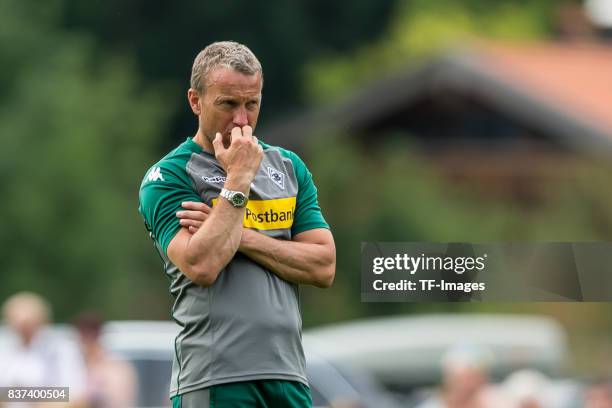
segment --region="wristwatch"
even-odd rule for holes
[[[245,207],[248,201],[248,197],[243,193],[239,191],[234,191],[223,188],[220,193],[220,196],[228,200],[233,206],[238,208]]]

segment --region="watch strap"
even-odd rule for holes
[[[243,193],[239,191],[235,191],[224,188],[221,188],[220,196],[226,199],[235,207],[245,207],[248,201],[248,197]],[[242,200],[236,200],[236,196],[240,196]]]

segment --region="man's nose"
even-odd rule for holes
[[[234,113],[233,122],[235,126],[242,127],[248,125],[248,118],[246,108],[241,106],[242,107],[237,108],[235,112]]]

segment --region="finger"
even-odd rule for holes
[[[240,127],[234,127],[231,132],[231,138],[232,142],[236,138],[244,136],[242,134],[242,131]]]
[[[248,138],[253,136],[253,130],[251,126],[247,125],[243,127],[242,128],[242,132],[243,136]]]
[[[194,220],[188,219],[181,219],[179,222],[181,226],[186,227],[192,227],[199,228],[202,226],[202,222]]]
[[[217,132],[212,142],[215,153],[216,154],[225,150],[226,150],[223,144],[222,139],[222,134],[218,132]]]
[[[204,221],[208,216],[209,215],[200,211],[180,211],[176,213],[176,217],[183,219],[187,219]]]
[[[182,202],[181,205],[183,209],[189,210],[200,211],[206,213],[210,213],[211,209],[209,206],[204,203],[200,202],[189,201],[185,202]]]
[[[189,227],[188,228],[188,229],[191,234],[195,234],[198,230],[198,228],[191,226]]]

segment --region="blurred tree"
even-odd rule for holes
[[[310,63],[304,70],[305,91],[312,103],[326,103],[347,95],[356,85],[375,80],[401,66],[432,55],[447,47],[464,44],[481,37],[508,40],[531,40],[545,37],[551,33],[554,25],[555,9],[560,3],[555,0],[532,0],[528,1],[506,0],[493,2],[484,0],[464,0],[460,1],[446,0],[404,0],[399,2],[388,27],[380,40],[367,44],[354,53],[328,53]]]
[[[210,41],[230,38],[250,44],[266,66],[266,113],[300,102],[300,68],[308,58],[321,49],[346,50],[382,31],[392,2],[355,1],[349,7],[321,2],[278,2],[259,4],[243,1],[198,4],[155,2],[79,2],[71,0],[53,0],[43,3],[9,0],[0,3],[0,43],[2,47],[0,81],[4,91],[0,97],[0,129],[3,141],[0,163],[5,179],[0,186],[5,221],[1,231],[3,284],[0,288],[0,300],[12,292],[25,289],[39,291],[51,300],[61,320],[83,308],[100,308],[111,317],[164,317],[168,315],[167,282],[162,278],[159,262],[137,214],[137,190],[144,171],[166,148],[195,130],[195,122],[183,101],[194,54]],[[170,129],[178,111],[183,114],[179,129]]]
[[[337,247],[337,275],[332,291],[304,288],[305,325],[313,325],[366,316],[421,311],[538,311],[537,307],[521,305],[473,304],[360,303],[361,273],[359,248],[362,242],[492,242],[609,241],[612,233],[612,210],[609,205],[612,195],[611,189],[601,188],[610,171],[609,166],[587,165],[571,179],[549,184],[546,188],[547,201],[538,207],[527,208],[503,201],[487,201],[467,190],[467,186],[453,184],[435,170],[415,148],[407,143],[408,137],[395,140],[378,135],[387,142],[366,154],[341,135],[325,135],[310,149],[308,163],[319,191],[321,207],[334,233]],[[612,329],[612,320],[606,317],[612,309],[612,304],[599,304],[600,315],[591,313],[581,319],[591,322],[591,326]],[[315,313],[325,307],[326,313]],[[576,304],[577,311],[582,305]]]
[[[100,49],[118,51],[132,55],[140,72],[147,81],[169,80],[180,92],[169,103],[178,108],[165,147],[171,146],[194,132],[194,121],[184,96],[188,87],[191,64],[196,54],[209,43],[220,40],[233,40],[245,43],[253,50],[262,62],[266,78],[261,123],[277,116],[299,110],[304,104],[301,69],[309,60],[323,52],[349,52],[362,43],[372,41],[384,31],[396,0],[358,0],[331,2],[322,0],[276,0],[265,2],[242,0],[207,2],[178,2],[134,0],[130,1],[112,0],[101,2],[85,2],[77,0],[67,0],[63,19],[65,27],[86,30],[91,33]]]
[[[611,188],[607,188],[610,169],[608,164],[586,163],[580,172],[560,182],[547,185],[542,193],[546,198],[540,207],[528,209],[504,202],[486,201],[472,191],[453,184],[437,173],[426,157],[406,142],[410,135],[405,135],[380,148],[387,135],[376,135],[376,149],[361,149],[352,138],[334,134],[311,135],[319,142],[309,148],[308,162],[320,192],[321,206],[334,232],[337,248],[337,272],[333,290],[327,291],[304,288],[304,324],[313,325],[363,317],[415,312],[424,313],[440,312],[537,313],[548,314],[564,324],[571,334],[572,347],[577,353],[576,365],[592,369],[605,364],[604,353],[594,352],[594,344],[609,350],[612,308],[611,303],[505,303],[462,304],[424,303],[360,303],[361,269],[359,251],[361,242],[386,241],[481,242],[528,241],[609,241],[612,234]],[[403,0],[398,3],[391,22],[380,39],[365,45],[355,52],[329,52],[308,64],[304,70],[304,89],[313,105],[332,103],[405,65],[414,64],[444,49],[483,38],[514,41],[530,41],[553,36],[557,7],[563,2],[555,0],[504,1],[472,0]]]
[[[136,75],[131,58],[113,56],[97,51],[90,35],[58,29],[63,3],[58,0],[40,2],[0,1],[0,88],[0,133],[2,140],[0,167],[3,178],[0,188],[3,221],[0,236],[2,282],[0,299],[18,290],[34,290],[50,298],[58,318],[63,319],[84,308],[101,308],[112,317],[167,317],[169,299],[160,267],[137,212],[139,184],[157,149],[160,138],[176,105],[164,103],[175,95],[160,86],[144,82]]]

